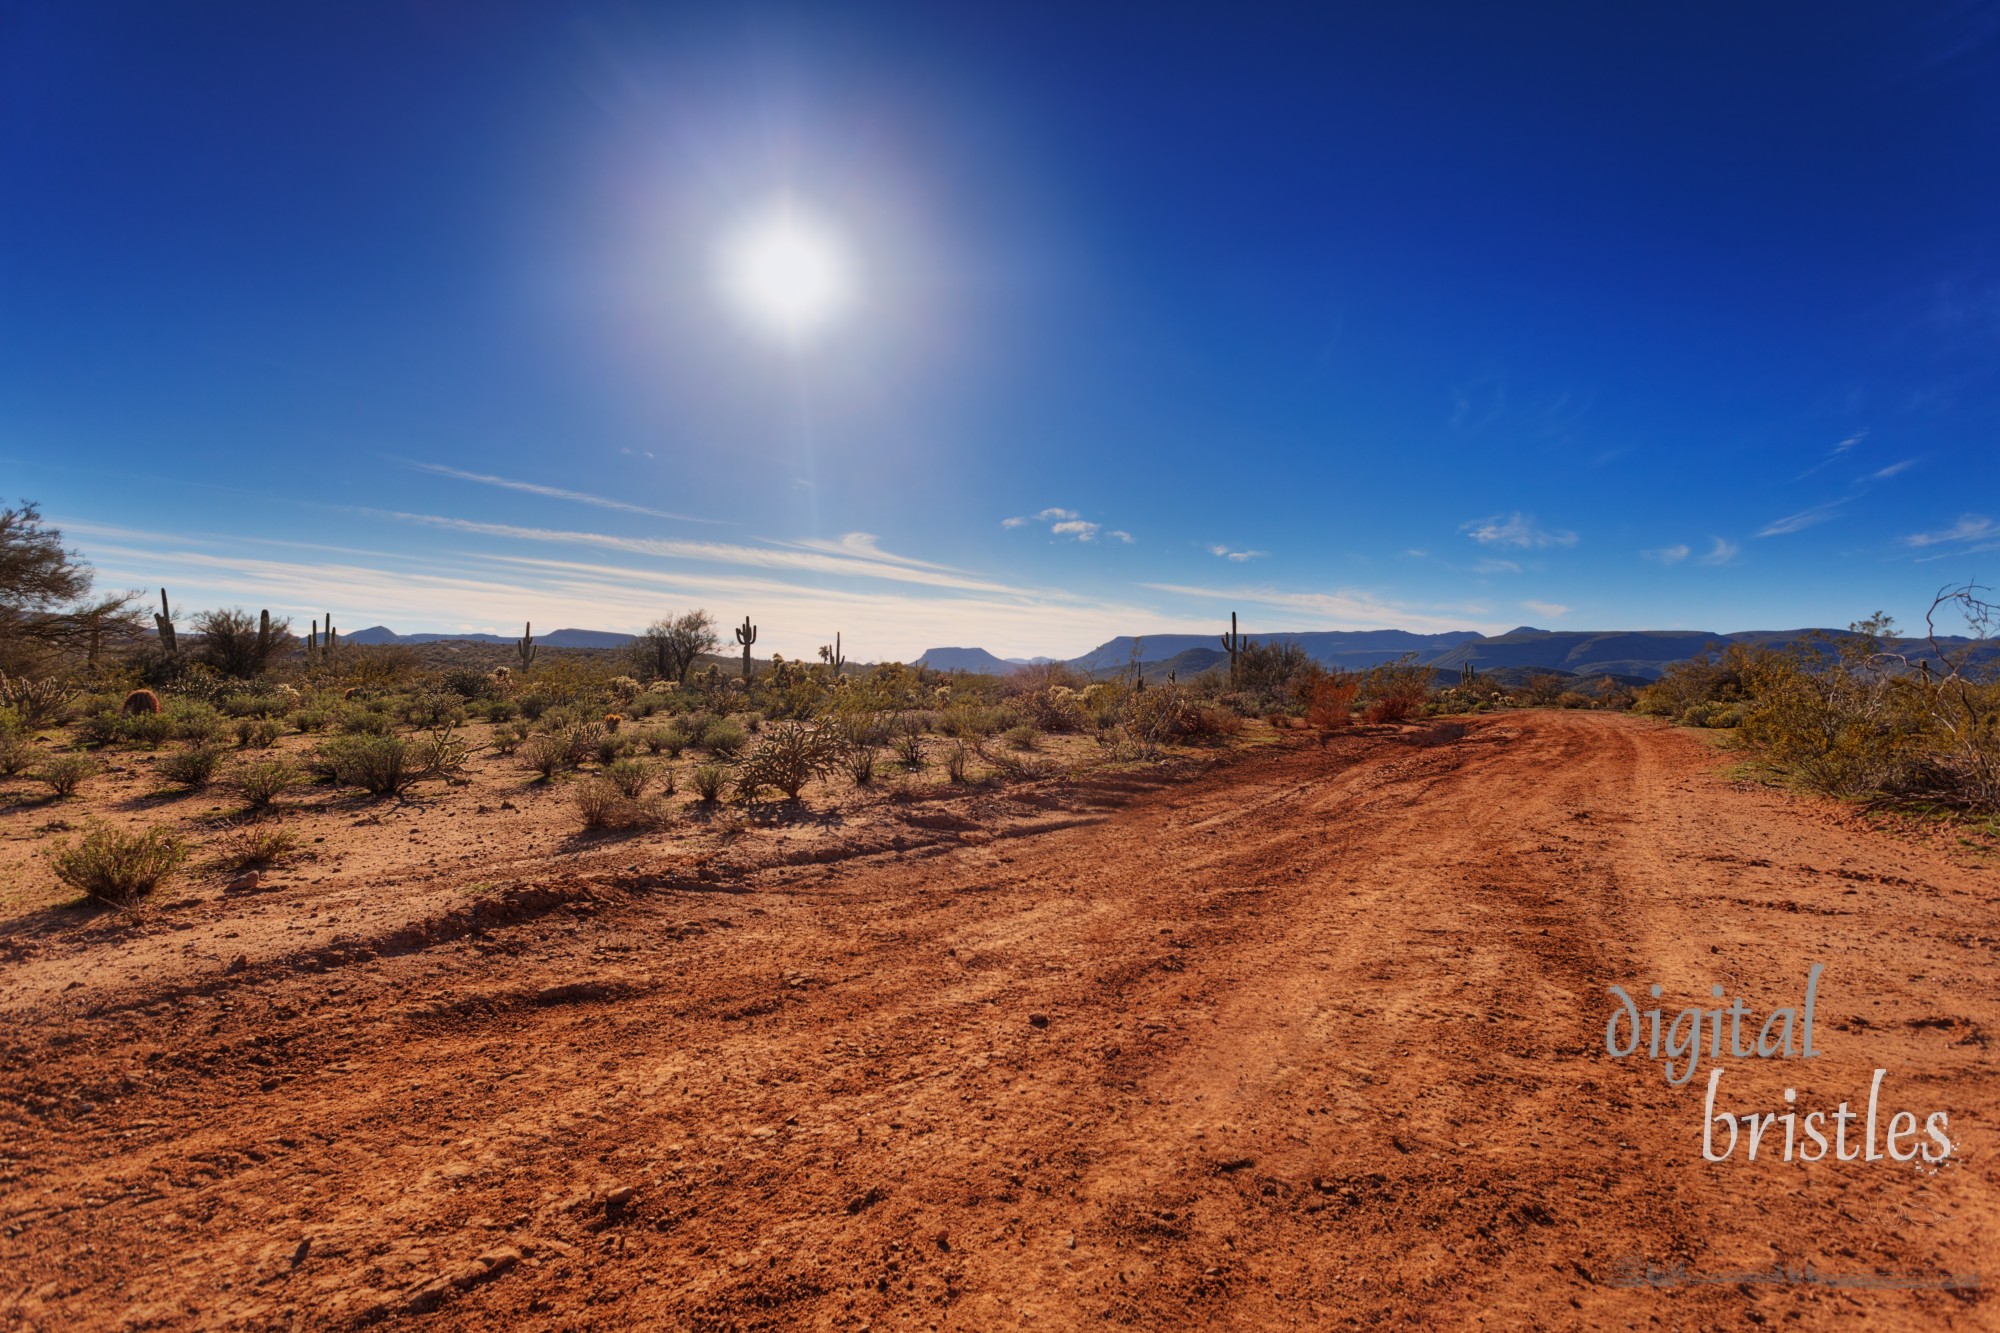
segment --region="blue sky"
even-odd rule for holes
[[[1942,583],[2000,576],[2000,5],[1848,5],[1065,6],[109,4],[12,6],[0,29],[0,490],[40,501],[113,586],[170,587],[184,607],[227,604],[404,629],[630,628],[692,604],[764,626],[759,647],[803,654],[838,630],[857,659],[908,657],[939,643],[1070,655],[1117,634],[1213,629],[1234,608],[1248,628],[1741,628],[1843,623],[1884,607],[1909,624]],[[775,337],[721,281],[733,245],[781,208],[803,217],[838,263],[849,299],[808,338]]]

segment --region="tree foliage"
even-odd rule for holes
[[[26,672],[51,669],[67,657],[85,655],[134,637],[139,623],[132,593],[92,599],[93,570],[78,553],[64,545],[61,532],[44,521],[36,504],[24,501],[17,507],[0,508],[0,671]]]
[[[695,662],[702,654],[714,651],[719,642],[712,619],[707,611],[696,609],[676,617],[657,620],[636,638],[628,651],[637,671],[643,678],[668,680],[684,684]]]

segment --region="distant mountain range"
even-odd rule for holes
[[[447,641],[501,644],[514,644],[520,637],[485,633],[440,633],[424,632],[401,634],[379,625],[351,633],[341,633],[342,641],[358,645],[419,644]],[[535,643],[553,648],[619,648],[630,644],[635,635],[567,628],[534,635]]]
[[[1399,630],[1281,632],[1244,635],[1246,642],[1294,644],[1323,665],[1359,670],[1413,654],[1419,663],[1454,673],[1466,663],[1481,671],[1543,670],[1575,675],[1655,679],[1672,663],[1695,657],[1713,645],[1736,642],[1776,647],[1815,632],[1807,629],[1717,633],[1697,631],[1555,631],[1523,625],[1496,637],[1460,630],[1427,635]],[[1216,635],[1164,634],[1144,637],[1119,636],[1063,664],[1092,675],[1107,675],[1128,668],[1136,653],[1149,678],[1190,677],[1228,660]],[[1051,658],[1006,659],[978,647],[939,647],[926,651],[915,663],[939,670],[1004,675],[1030,665],[1059,661]],[[422,644],[449,641],[512,645],[517,636],[476,633],[399,633],[377,626],[341,636],[353,644]],[[566,628],[534,635],[537,643],[552,648],[616,649],[631,643],[633,635]],[[1976,658],[2000,662],[2000,641],[1979,644]],[[1949,648],[1966,646],[1973,641],[1957,637],[1940,639]]]
[[[1574,675],[1657,679],[1670,664],[1696,657],[1713,645],[1735,643],[1780,647],[1816,631],[1808,629],[1719,633],[1698,631],[1555,631],[1523,625],[1496,637],[1463,630],[1426,635],[1395,630],[1245,634],[1248,643],[1294,643],[1322,665],[1360,670],[1413,654],[1418,663],[1454,673],[1466,663],[1481,671],[1545,670]],[[1138,638],[1122,635],[1065,664],[1096,676],[1126,669],[1134,659],[1134,643],[1149,677],[1192,676],[1228,660],[1217,636],[1170,634]],[[1002,674],[1018,668],[980,648],[932,648],[916,661],[934,668]],[[1978,644],[1976,658],[2000,662],[2000,641]],[[1949,650],[1974,643],[1962,637],[1939,638]],[[1929,648],[1920,641],[1900,640],[1911,651]]]

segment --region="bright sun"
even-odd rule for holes
[[[773,213],[754,223],[727,248],[724,257],[724,285],[731,300],[744,314],[769,331],[793,342],[803,341],[824,328],[849,305],[853,294],[851,267],[836,237],[789,207]]]

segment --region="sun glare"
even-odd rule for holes
[[[756,222],[727,248],[724,258],[724,285],[733,304],[765,330],[795,343],[820,332],[849,305],[853,292],[851,266],[837,239],[830,232],[788,208]]]

